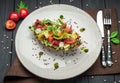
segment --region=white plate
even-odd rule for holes
[[[92,17],[82,10],[78,8],[72,6],[60,4],[55,4],[57,5],[51,5],[40,8],[31,13],[27,18],[25,18],[19,27],[18,31],[17,32],[15,42],[16,50],[18,57],[25,68],[27,68],[29,71],[38,76],[49,79],[54,79],[56,80],[61,79],[65,79],[73,77],[81,74],[91,67],[94,63],[98,57],[100,52],[102,40],[101,39],[101,35],[98,27],[96,23],[92,18]],[[42,19],[47,18],[52,20],[56,20],[58,19],[60,15],[62,15],[65,17],[65,21],[70,21],[74,28],[73,29],[79,33],[83,40],[84,41],[82,45],[76,49],[66,52],[49,50],[42,45],[39,44],[35,39],[33,33],[27,28],[34,23],[36,19]],[[86,53],[82,52],[80,49],[83,45],[90,50],[88,51],[90,52]],[[54,63],[55,63],[57,62],[59,63],[59,67],[58,69],[54,70]],[[44,51],[44,55],[39,58],[38,56],[40,51]],[[82,27],[86,28],[84,32],[80,32],[79,29],[82,28]]]

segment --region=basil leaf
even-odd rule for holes
[[[112,43],[116,44],[120,44],[120,40],[117,38],[113,38],[111,39]]]
[[[114,31],[110,34],[110,38],[113,38],[118,36],[118,31]]]

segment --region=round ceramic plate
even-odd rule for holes
[[[91,67],[94,63],[98,57],[100,52],[102,40],[101,39],[101,35],[98,27],[96,23],[92,18],[92,17],[82,10],[78,8],[72,6],[60,4],[61,5],[57,4],[55,5],[51,5],[40,8],[34,11],[25,18],[19,27],[19,28],[16,35],[15,44],[16,50],[18,57],[23,65],[24,65],[24,67],[37,76],[49,79],[56,79],[54,80],[61,79],[65,79],[73,77],[81,74]],[[77,32],[81,37],[82,43],[77,49],[73,49],[68,51],[59,51],[51,50],[44,46],[45,45],[40,45],[36,39],[35,38],[33,34],[29,29],[28,27],[32,25],[35,21],[37,19],[43,20],[44,19],[50,19],[54,21],[58,19],[60,15],[63,15],[65,19],[63,20],[65,21],[69,24],[73,26],[73,30]],[[88,52],[86,53],[80,49],[87,48],[88,50]],[[84,32],[80,32],[81,27],[82,28],[86,28]],[[56,63],[58,64],[59,68],[55,69],[55,67],[54,67]],[[39,54],[44,53],[41,55]]]

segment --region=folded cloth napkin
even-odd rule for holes
[[[98,59],[95,63],[89,70],[84,73],[84,75],[96,75],[111,74],[115,74],[120,73],[120,52],[119,48],[120,50],[120,45],[116,45],[112,43],[111,42],[112,50],[112,55],[113,63],[112,67],[105,67],[107,68],[102,67],[100,58],[101,54]],[[118,30],[118,24],[117,13],[116,9],[111,9],[111,13],[112,11],[111,15],[112,21],[112,25],[110,30],[111,32],[114,31]],[[95,21],[96,19],[96,17],[98,10],[86,10],[86,12],[88,12],[94,19]],[[105,28],[105,45],[107,45],[107,31]],[[103,13],[105,10],[104,8]]]
[[[8,71],[6,76],[5,77],[4,82],[7,83],[48,83],[48,80],[46,79],[40,78],[34,75],[25,69],[21,63],[20,62],[18,58],[15,58],[14,62],[13,63]]]
[[[5,83],[46,83],[50,82],[46,79],[41,78],[34,75],[25,69],[19,61],[18,58],[16,58],[8,71],[4,79]],[[93,66],[87,71],[82,75],[96,75],[111,74],[120,73],[120,53],[119,48],[120,50],[120,45],[116,45],[112,44],[112,51],[114,52],[113,57],[113,63],[112,67],[103,68],[101,65],[100,55],[99,57]],[[115,9],[111,9],[112,13],[112,26],[111,31],[118,30],[118,27],[117,14]],[[86,10],[87,14],[88,12],[96,21],[96,17],[98,10]],[[106,33],[106,30],[105,31]]]

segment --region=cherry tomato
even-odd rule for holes
[[[64,28],[66,28],[67,24],[65,23],[61,26]]]
[[[6,29],[12,30],[13,29],[16,27],[16,23],[12,20],[7,20],[5,24],[6,25]]]
[[[76,40],[74,39],[66,39],[65,38],[64,43],[68,44],[72,44],[76,42]]]
[[[40,24],[40,22],[41,22],[38,18],[35,22],[36,25]]]
[[[20,17],[22,18],[26,18],[24,17],[28,16],[29,12],[28,13],[28,9],[25,8],[21,8],[20,11]]]
[[[52,42],[54,38],[51,36],[49,36],[48,39],[49,42]]]
[[[19,14],[16,12],[11,12],[9,15],[9,19],[15,21],[16,23],[19,19]]]
[[[45,29],[46,27],[47,26],[37,25],[36,28],[38,28]]]
[[[53,40],[52,42],[53,46],[58,46],[60,42],[57,40]]]
[[[70,33],[72,32],[72,26],[71,24],[70,28],[66,28],[65,31],[65,32]]]
[[[39,25],[37,25],[36,28],[43,28],[43,26]]]

